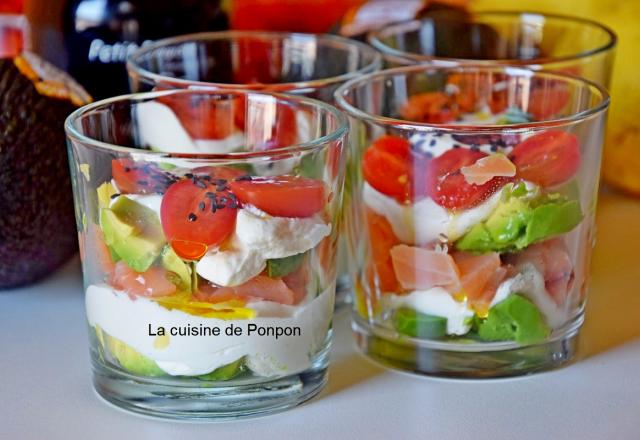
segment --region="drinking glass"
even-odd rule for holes
[[[466,377],[492,377],[518,375],[553,368],[571,360],[583,319],[590,253],[594,237],[594,218],[605,115],[610,98],[601,86],[570,75],[499,66],[465,66],[451,67],[419,65],[376,72],[348,82],[336,92],[336,104],[350,116],[353,167],[347,171],[351,177],[353,204],[347,215],[351,260],[355,262],[353,326],[358,346],[373,359],[394,368],[428,375]]]
[[[88,105],[70,115],[66,124],[83,270],[94,385],[100,396],[120,407],[143,414],[184,419],[233,419],[275,412],[297,405],[318,393],[326,382],[336,275],[337,220],[340,212],[345,163],[344,142],[347,129],[346,117],[333,107],[309,98],[244,91],[203,91],[175,90],[120,96]]]
[[[608,87],[610,80],[617,37],[612,30],[602,24],[589,20],[575,17],[527,12],[494,11],[452,15],[435,13],[429,18],[392,24],[369,34],[369,42],[382,53],[388,64],[395,66],[427,63],[453,65],[472,63],[476,65],[511,65],[525,67],[535,70],[550,70],[568,73],[583,77]]]
[[[333,103],[333,94],[337,87],[350,79],[379,69],[382,57],[368,45],[341,37],[329,35],[250,31],[230,31],[189,35],[162,40],[144,47],[130,58],[127,65],[132,90],[138,92],[154,89],[208,87],[228,89],[262,90],[309,96],[329,103]],[[346,273],[345,244],[342,238],[339,242],[338,280],[336,302],[338,306],[350,299],[349,277]],[[344,198],[349,202],[349,197],[347,193]]]

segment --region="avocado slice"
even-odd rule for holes
[[[519,294],[513,294],[491,308],[486,319],[480,320],[477,324],[477,332],[481,340],[488,341],[507,341],[512,340],[522,344],[530,344],[544,341],[550,335],[550,329],[546,323],[542,314],[532,302]]]
[[[293,272],[298,269],[301,265],[304,259],[306,252],[287,257],[275,259],[271,259],[267,260],[267,273],[270,278],[276,278],[285,276]]]
[[[210,381],[224,381],[229,380],[235,377],[244,371],[245,369],[244,357],[239,359],[226,365],[220,367],[216,369],[209,373],[202,375],[198,376],[198,379]]]
[[[95,329],[98,339],[103,346],[103,350],[107,350],[118,362],[122,368],[134,374],[145,376],[160,376],[165,375],[164,371],[160,369],[154,361],[141,354],[127,344],[120,340],[107,334],[100,327],[96,326]]]
[[[407,307],[403,307],[396,310],[393,314],[393,327],[400,333],[412,337],[432,339],[438,339],[444,337],[446,334],[447,319],[443,317],[421,313],[413,309]]]
[[[104,234],[105,242],[129,267],[138,272],[144,272],[151,266],[160,253],[165,243],[165,240],[160,223],[154,211],[122,195],[110,208],[103,208],[100,212],[100,225]]]
[[[171,280],[180,290],[187,291],[191,291],[191,271],[188,265],[182,261],[169,244],[163,248],[161,255],[162,266],[171,274],[176,276],[170,276]]]
[[[513,195],[517,193],[514,189],[511,196],[501,202],[488,219],[475,225],[462,237],[454,245],[459,250],[473,252],[507,252],[522,249],[533,243],[570,231],[578,225],[583,217],[579,202],[575,200],[568,200],[559,194],[543,196],[531,201]]]

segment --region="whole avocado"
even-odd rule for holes
[[[69,77],[33,54],[25,53],[17,57],[0,59],[0,289],[12,288],[34,282],[49,274],[68,260],[77,250],[77,238],[65,137],[63,126],[65,118],[78,107],[90,101],[89,95]]]

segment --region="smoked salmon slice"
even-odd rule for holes
[[[490,253],[478,255],[464,252],[457,252],[453,254],[453,258],[460,272],[460,293],[466,297],[469,302],[476,310],[487,311],[492,300],[500,283],[507,274],[507,270],[501,266],[501,261],[498,253]]]
[[[511,258],[515,266],[518,267],[528,263],[534,265],[539,272],[543,275],[545,283],[545,288],[556,304],[560,306],[564,303],[572,288],[574,283],[574,270],[572,261],[565,244],[561,238],[556,238],[533,244]]]
[[[516,166],[504,154],[493,154],[479,159],[471,165],[467,166],[461,168],[461,172],[466,180],[469,184],[482,185],[490,181],[495,177],[513,177],[516,173]]]
[[[176,286],[170,282],[167,276],[168,274],[166,270],[160,267],[152,266],[147,271],[140,273],[133,270],[123,261],[120,261],[115,264],[113,279],[113,283],[116,288],[122,290],[132,296],[155,297],[161,297],[170,295],[176,292]]]
[[[378,214],[366,207],[366,214],[370,245],[370,250],[373,263],[371,270],[366,271],[371,275],[369,282],[372,289],[377,284],[381,292],[397,292],[400,288],[394,269],[390,252],[392,248],[401,243],[395,235],[390,224],[385,217]],[[377,282],[373,279],[377,277]]]
[[[442,252],[404,245],[397,245],[390,250],[390,253],[395,274],[399,282],[404,289],[413,290],[425,290],[437,286],[453,289],[459,285],[459,271],[452,257],[447,254]]]
[[[219,295],[225,296],[228,293],[233,293],[239,297],[251,299],[259,299],[276,302],[282,304],[289,305],[293,305],[300,295],[295,293],[281,278],[271,278],[265,275],[259,275],[254,277],[242,284],[232,287],[222,287],[215,292]]]

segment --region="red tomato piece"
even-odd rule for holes
[[[136,162],[130,159],[123,158],[112,160],[112,175],[120,192],[127,194],[138,194],[161,193],[173,182],[173,176],[152,163]]]
[[[495,177],[483,184],[479,185],[468,183],[460,168],[474,164],[477,160],[487,156],[485,153],[463,148],[454,148],[435,158],[429,162],[427,174],[427,194],[443,207],[450,209],[465,209],[470,208],[482,202],[499,189],[507,180],[503,177]]]
[[[186,178],[170,186],[163,197],[160,212],[162,225],[165,235],[178,255],[187,259],[196,259],[203,255],[207,247],[220,244],[232,232],[234,228],[238,205],[234,195],[229,191],[226,182],[219,181],[220,186],[195,176]]]
[[[309,217],[321,211],[325,204],[325,189],[323,181],[302,177],[290,176],[256,177],[249,179],[237,179],[229,182],[231,190],[243,204],[250,204],[271,215],[282,217]]]
[[[424,193],[421,175],[427,160],[412,152],[410,143],[405,139],[394,136],[385,135],[376,140],[365,152],[363,159],[363,174],[366,181],[379,192],[397,199],[401,204],[422,197]]]
[[[236,178],[246,174],[245,172],[236,168],[227,167],[219,166],[201,166],[203,167],[198,167],[191,170],[191,174],[199,176],[208,176],[212,179],[223,179],[229,181]]]
[[[527,180],[545,187],[557,185],[568,180],[578,171],[580,160],[580,154],[577,136],[566,132],[557,130],[550,130],[532,136],[519,143],[513,150],[510,157],[517,168],[517,176],[522,179]]]
[[[458,107],[452,97],[443,92],[427,92],[425,93],[417,94],[410,97],[400,112],[402,117],[410,121],[426,123],[441,124],[456,121],[459,115]]]
[[[177,94],[158,97],[158,101],[170,107],[174,112],[190,136],[195,139],[223,139],[237,132],[237,118],[236,113],[244,111],[244,100],[240,97],[236,97],[222,100],[204,95],[193,95],[189,97]]]
[[[552,82],[549,84],[544,84],[540,85],[534,84],[531,89],[528,101],[527,112],[533,115],[534,120],[539,121],[547,120],[558,116],[569,101],[571,97],[571,93],[564,84],[555,84]]]

